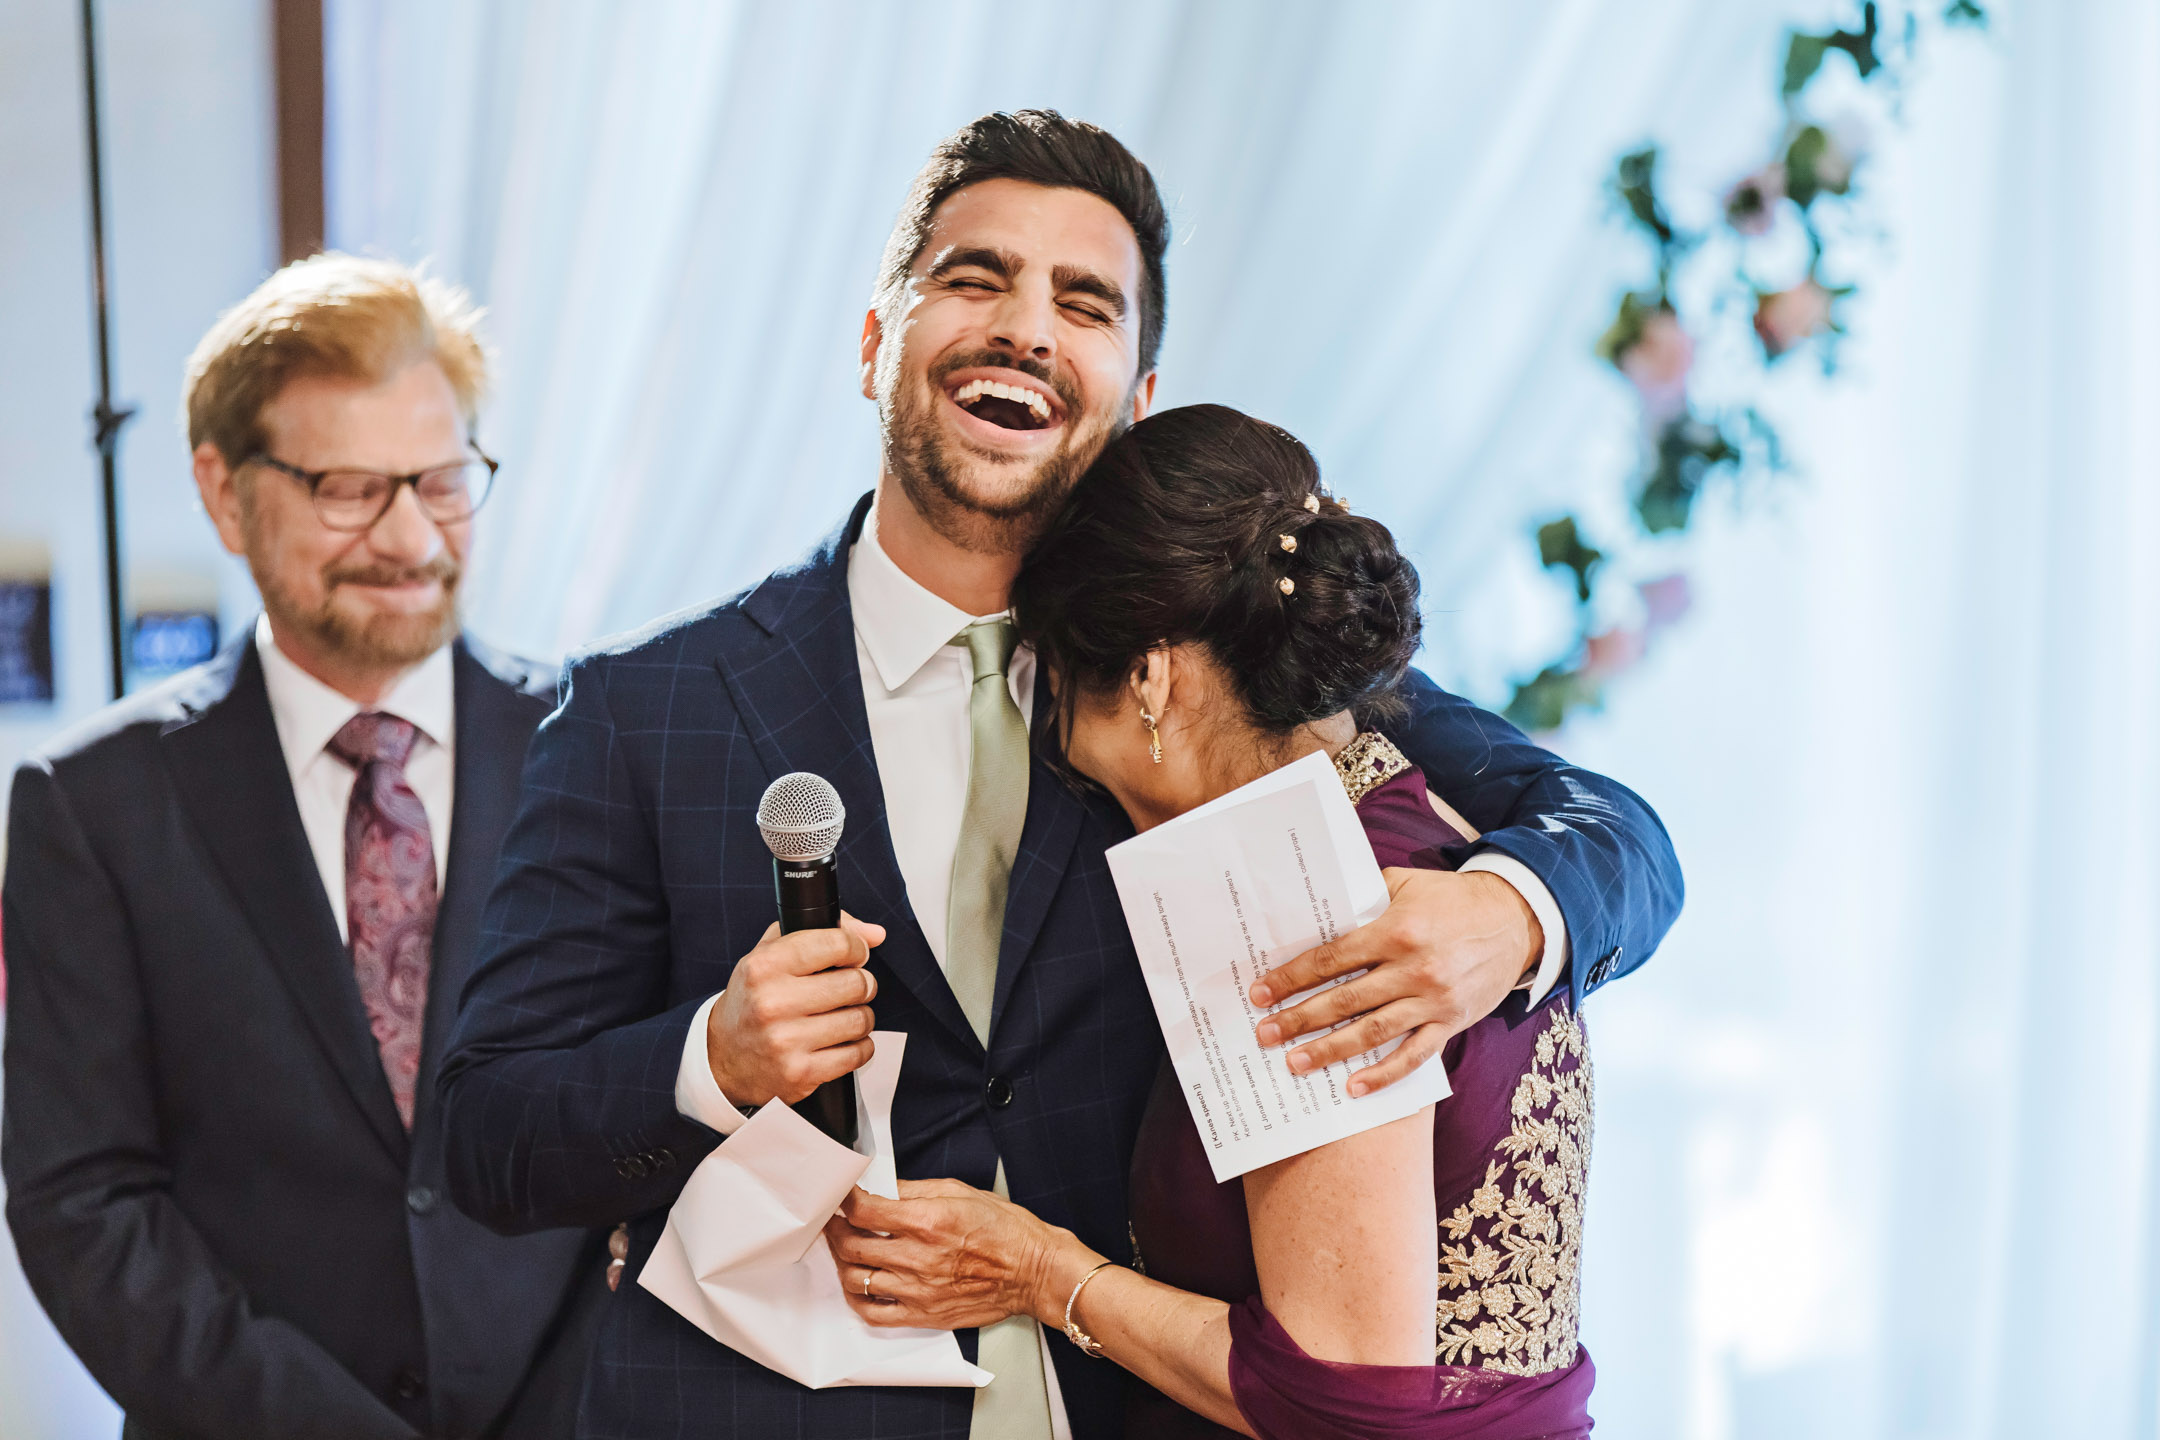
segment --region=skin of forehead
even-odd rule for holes
[[[1002,250],[1020,258],[1024,277],[1037,265],[1080,264],[1114,282],[1127,299],[1129,325],[1141,291],[1141,259],[1137,240],[1123,215],[1107,201],[1089,192],[1065,187],[1048,187],[1008,177],[973,184],[947,197],[934,214],[928,237],[910,270],[917,280],[928,274],[947,252],[960,245]]]

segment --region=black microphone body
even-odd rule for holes
[[[805,861],[774,858],[774,875],[780,927],[783,934],[805,929],[840,927],[841,907],[834,856]]]
[[[785,934],[805,929],[840,928],[841,906],[834,856],[827,856],[812,860],[789,860],[775,856],[774,871],[780,930]],[[851,1073],[822,1084],[792,1107],[821,1131],[842,1144],[852,1147],[857,1140],[858,1122],[855,1076]]]

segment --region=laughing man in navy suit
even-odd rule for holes
[[[878,403],[884,452],[877,487],[809,559],[724,602],[674,617],[578,658],[528,761],[525,798],[485,920],[489,953],[470,985],[441,1082],[457,1201],[501,1230],[627,1222],[635,1276],[692,1167],[758,1103],[796,1099],[866,1059],[872,1022],[910,1035],[893,1116],[899,1174],[993,1186],[1110,1256],[1128,1256],[1125,1174],[1162,1043],[1103,856],[1130,829],[1113,806],[1082,797],[1025,752],[1025,725],[1045,693],[1031,655],[1011,644],[1006,593],[1034,534],[1109,437],[1148,412],[1163,321],[1167,221],[1152,176],[1110,135],[1047,112],[984,116],[943,143],[917,178],[889,243],[862,339],[864,393]],[[1631,792],[1534,747],[1509,726],[1413,675],[1397,742],[1484,836],[1463,870],[1400,876],[1388,915],[1277,980],[1283,994],[1324,972],[1372,966],[1367,980],[1308,1003],[1287,1033],[1306,1033],[1362,1004],[1368,1023],[1304,1047],[1323,1062],[1407,1032],[1406,1045],[1368,1081],[1393,1080],[1520,986],[1589,990],[1646,959],[1679,909],[1680,876],[1663,828]],[[998,1377],[987,1389],[806,1389],[715,1343],[634,1283],[612,1295],[588,1375],[582,1435],[1093,1440],[1118,1433],[1122,1379],[1024,1317],[962,1338]],[[767,784],[797,768],[826,775],[844,798],[841,892],[874,925],[776,936],[770,863],[752,817]]]

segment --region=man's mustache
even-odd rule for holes
[[[446,553],[423,565],[411,567],[373,565],[338,568],[325,574],[326,589],[346,584],[389,586],[433,580],[440,582],[446,590],[454,587],[461,573],[460,565]]]

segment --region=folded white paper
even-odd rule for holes
[[[1429,1062],[1408,1078],[1361,1098],[1348,1095],[1347,1077],[1391,1053],[1399,1041],[1300,1076],[1287,1067],[1287,1048],[1261,1049],[1253,1033],[1264,1013],[1249,1001],[1248,988],[1261,973],[1378,916],[1388,905],[1386,885],[1356,813],[1328,756],[1317,752],[1110,849],[1108,861],[1181,1088],[1218,1182],[1407,1115],[1450,1093],[1443,1066]],[[1277,1010],[1318,992],[1318,987],[1281,1002]]]
[[[992,1375],[964,1360],[953,1334],[943,1330],[871,1327],[850,1309],[821,1229],[854,1185],[887,1198],[898,1198],[889,1116],[907,1036],[900,1032],[875,1032],[875,1057],[856,1073],[859,1141],[867,1153],[837,1144],[784,1104],[767,1104],[699,1164],[669,1213],[668,1223],[636,1281],[717,1341],[811,1388],[858,1385],[981,1387]]]

